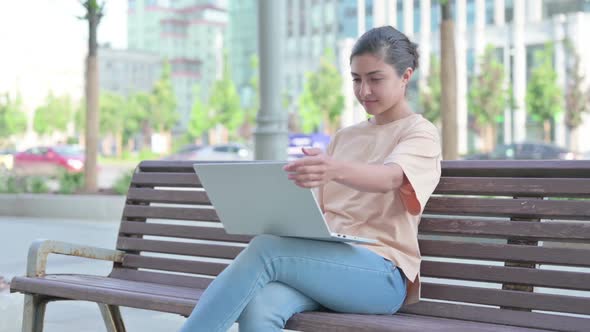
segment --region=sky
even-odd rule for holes
[[[13,95],[18,90],[23,98],[27,113],[41,104],[50,91],[58,95],[66,94],[79,99],[83,93],[84,58],[87,52],[87,22],[76,18],[84,15],[84,9],[78,0],[0,0],[0,41],[1,45],[0,60],[0,93],[9,92]],[[98,35],[99,43],[109,43],[116,48],[127,48],[127,31],[126,26],[127,0],[106,0],[105,15],[99,26]]]

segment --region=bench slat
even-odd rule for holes
[[[130,188],[127,194],[127,199],[134,202],[151,203],[187,204],[204,205],[212,205],[207,195],[204,191],[171,190],[159,190],[148,188]]]
[[[141,268],[174,272],[178,272],[198,274],[216,276],[228,265],[223,263],[209,262],[196,261],[158,257],[140,256],[141,255],[126,254],[123,259],[122,266],[134,268]]]
[[[166,237],[174,237],[190,239],[194,239],[218,241],[244,243],[248,243],[252,238],[251,236],[237,235],[233,235],[227,234],[223,228],[195,226],[175,225],[128,221],[122,221],[120,229],[120,234],[139,235],[150,235]]]
[[[538,310],[544,310],[586,315],[590,314],[590,298],[560,295],[533,293],[507,290],[451,285],[444,285],[424,282],[422,285],[422,297],[432,299],[472,303],[501,306],[505,306]]]
[[[117,249],[120,250],[143,251],[147,252],[171,254],[216,258],[233,259],[244,249],[243,247],[209,244],[178,242],[167,241],[149,240],[137,238],[119,237],[117,244]]]
[[[108,277],[126,280],[156,283],[161,284],[186,287],[197,289],[205,289],[213,279],[203,277],[195,276],[178,275],[176,274],[166,273],[147,271],[117,267],[115,267]]]
[[[530,177],[557,178],[587,178],[590,171],[590,161],[586,160],[537,160],[533,161],[527,160],[495,160],[491,161],[481,160],[457,160],[453,161],[442,161],[442,176],[475,177],[512,177],[525,178]]]
[[[185,220],[218,222],[219,218],[214,209],[206,208],[191,208],[169,207],[139,206],[141,205],[125,205],[123,213],[123,218],[143,218],[164,219]]]
[[[451,303],[445,303],[425,301],[403,307],[399,312],[464,320],[472,320],[490,323],[519,326],[524,326],[534,328],[551,329],[561,331],[584,331],[588,326],[588,320],[583,318],[571,317],[553,314],[545,314],[501,309]]]
[[[552,200],[524,199],[500,199],[478,198],[456,197],[440,197],[436,196],[430,198],[425,208],[425,213],[430,214],[462,215],[467,216],[507,217],[530,218],[535,218],[575,219],[586,220],[590,214],[590,201]]]
[[[468,195],[513,196],[511,197],[522,196],[545,197],[551,196],[564,197],[590,197],[590,179],[556,178],[500,178],[496,177],[492,178],[488,177],[442,177],[436,189],[435,194]]]
[[[441,218],[435,218],[426,216],[421,219],[419,227],[420,234],[457,235],[475,237],[510,238],[514,238],[536,240],[556,240],[568,242],[585,242],[590,241],[590,223],[570,222],[532,222],[507,220],[473,219]]]
[[[190,173],[167,173],[163,172],[159,173],[147,173],[139,172],[133,174],[131,185],[134,186],[147,186],[170,187],[188,187],[201,188],[202,186],[198,177],[194,172]]]
[[[540,263],[573,266],[590,267],[590,256],[587,249],[556,248],[502,244],[456,242],[452,241],[424,240],[419,241],[421,255],[426,256],[458,258],[503,261],[520,261],[534,263]]]
[[[475,281],[505,283],[514,283],[547,287],[582,290],[590,290],[590,273],[557,271],[544,269],[535,269],[516,267],[511,267],[455,263],[432,261],[423,261],[421,264],[421,275],[425,277],[445,278]]]

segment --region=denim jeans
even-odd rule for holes
[[[249,245],[223,272],[219,274],[204,292],[180,331],[185,332],[205,331],[209,332],[226,331],[238,320],[240,332],[252,331],[263,332],[280,330],[291,316],[299,312],[326,308],[337,312],[367,314],[393,314],[401,307],[406,295],[406,280],[403,274],[389,261],[365,248],[345,243],[322,241],[266,235],[259,235],[252,240]]]

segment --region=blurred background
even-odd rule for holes
[[[0,191],[75,191],[83,186],[87,143],[86,59],[89,52],[89,4],[96,3],[100,19],[97,25],[98,119],[97,155],[98,189],[111,190],[118,186],[124,189],[132,168],[143,159],[182,160],[254,160],[257,115],[260,106],[259,62],[259,29],[273,29],[282,38],[280,75],[282,115],[287,123],[288,143],[283,147],[286,159],[300,158],[302,145],[326,148],[332,134],[341,128],[366,119],[366,114],[354,98],[349,71],[349,55],[356,38],[371,27],[391,24],[419,44],[421,63],[407,94],[413,108],[442,129],[441,41],[442,4],[436,0],[280,0],[281,26],[261,26],[256,0],[107,0],[103,1],[25,0],[0,2],[0,39],[4,43],[0,58],[0,172],[4,178]],[[454,34],[456,84],[455,129],[457,159],[584,159],[590,157],[589,81],[586,74],[590,61],[590,48],[583,34],[590,30],[590,0],[448,0]]]

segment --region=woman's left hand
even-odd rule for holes
[[[303,148],[302,150],[305,155],[303,158],[288,163],[284,168],[285,171],[289,172],[288,179],[293,180],[296,185],[305,188],[313,188],[324,184],[334,179],[335,177],[334,172],[335,164],[333,159],[324,153],[318,148]]]

